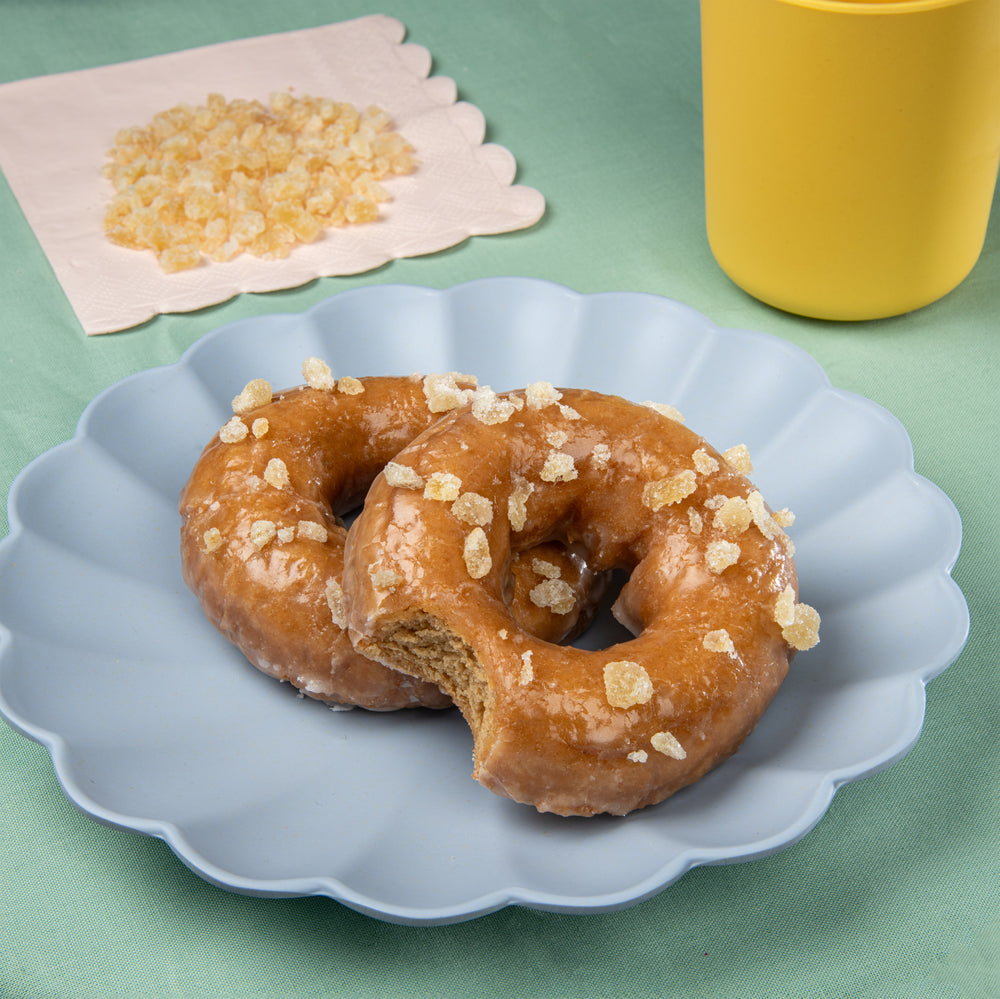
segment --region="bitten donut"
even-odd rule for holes
[[[447,476],[460,493],[481,496],[491,515],[475,527],[455,515],[452,505],[383,475],[376,479],[348,540],[344,578],[346,620],[356,649],[448,691],[470,724],[474,739],[474,777],[496,793],[563,815],[622,814],[660,801],[703,775],[739,748],[782,683],[794,651],[817,641],[818,616],[799,600],[787,510],[774,515],[746,476],[745,448],[719,453],[663,407],[540,383],[451,412],[393,459],[421,482]],[[511,557],[549,540],[585,548],[592,569],[630,572],[613,612],[636,636],[599,652],[553,645],[519,628],[502,596]]]
[[[182,573],[210,621],[262,671],[319,700],[382,711],[415,706],[439,708],[452,704],[436,685],[391,671],[354,651],[331,607],[338,608],[346,530],[339,517],[359,507],[373,478],[406,443],[475,391],[475,380],[462,375],[334,379],[326,362],[309,358],[302,368],[308,384],[275,394],[266,380],[252,380],[233,402],[234,415],[205,448],[180,496]],[[523,580],[518,594],[508,593],[522,626],[555,642],[584,626],[604,585],[578,554],[551,544],[526,557],[517,572]],[[558,566],[572,585],[573,599],[556,610],[528,597],[545,579],[531,564]]]

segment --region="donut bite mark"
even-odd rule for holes
[[[344,577],[347,629],[357,650],[447,691],[466,717],[474,737],[474,778],[496,793],[559,815],[621,814],[659,802],[703,775],[738,749],[778,690],[795,649],[816,641],[816,613],[798,601],[792,546],[782,526],[790,518],[773,514],[745,475],[742,452],[720,453],[678,421],[675,412],[583,390],[557,390],[543,383],[495,398],[492,409],[505,417],[487,420],[470,405],[452,412],[409,444],[394,460],[426,480],[446,477],[489,501],[496,514],[488,524],[469,527],[447,501],[377,477],[347,542]],[[621,569],[631,574],[614,605],[613,613],[636,637],[600,651],[556,646],[520,629],[505,598],[511,561],[529,548],[550,541],[585,550],[587,564],[598,573]]]
[[[342,574],[346,529],[340,518],[359,507],[372,480],[411,439],[475,393],[475,378],[454,374],[402,377],[334,378],[327,363],[312,357],[302,365],[306,385],[275,393],[266,379],[253,379],[233,400],[234,415],[205,448],[180,496],[182,574],[211,622],[261,670],[318,700],[382,711],[410,707],[448,708],[452,701],[435,684],[393,671],[355,651],[342,628]],[[559,566],[572,581],[573,603],[562,615],[539,607],[528,598],[530,587],[514,599],[515,609],[524,604],[523,626],[555,642],[586,623],[600,592],[600,579],[574,554],[552,544],[538,555]],[[530,556],[518,571],[532,578]],[[390,465],[390,475],[397,483],[403,471]]]

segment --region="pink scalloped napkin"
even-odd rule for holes
[[[382,14],[321,27],[252,38],[92,69],[0,84],[0,166],[87,335],[132,328],[160,313],[190,311],[224,301],[241,292],[264,292],[297,286],[317,277],[357,274],[399,258],[431,253],[458,244],[470,236],[508,232],[533,225],[544,214],[545,202],[539,191],[513,183],[517,164],[508,149],[486,142],[483,113],[470,104],[456,101],[456,84],[446,77],[430,77],[431,57],[425,48],[404,42],[405,25]],[[413,174],[384,181],[392,200],[382,205],[379,221],[329,230],[316,242],[294,248],[286,259],[267,261],[244,254],[226,263],[206,262],[192,270],[163,274],[151,253],[115,247],[103,235],[102,218],[113,188],[101,173],[107,153],[119,128],[147,123],[156,113],[181,103],[203,105],[209,93],[266,102],[272,92],[289,90],[301,96],[327,97],[363,108],[374,103],[389,112],[393,125],[415,148],[419,166]]]

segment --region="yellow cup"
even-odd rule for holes
[[[706,218],[709,241],[718,263],[737,285],[764,302],[793,313],[824,319],[865,320],[900,314],[933,302],[957,286],[968,275],[982,250],[1000,159],[1000,0],[701,0]]]

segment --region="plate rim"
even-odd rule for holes
[[[8,552],[27,529],[18,510],[19,497],[37,468],[49,462],[58,462],[61,454],[89,436],[91,420],[106,397],[149,378],[165,377],[190,365],[204,345],[226,337],[249,322],[308,321],[339,301],[396,293],[441,296],[484,287],[527,287],[577,300],[620,297],[641,298],[669,308],[719,334],[754,338],[807,363],[823,390],[852,401],[889,426],[893,434],[907,443],[908,457],[904,472],[948,512],[949,560],[933,562],[934,573],[948,583],[958,615],[948,656],[898,677],[919,698],[920,712],[904,738],[884,750],[880,759],[823,773],[799,818],[784,830],[738,848],[683,849],[649,876],[622,889],[594,895],[573,897],[508,885],[450,905],[418,907],[381,903],[331,875],[290,878],[256,878],[229,873],[202,855],[186,839],[182,828],[169,819],[149,819],[116,812],[92,799],[72,778],[65,758],[71,744],[65,736],[26,720],[9,704],[2,688],[3,666],[14,635],[0,619],[0,716],[17,732],[47,748],[61,791],[84,814],[103,824],[161,839],[185,866],[210,883],[233,892],[261,897],[326,896],[373,918],[409,925],[440,925],[470,920],[512,905],[538,910],[577,914],[616,911],[646,900],[673,884],[694,867],[746,862],[772,855],[798,842],[825,816],[839,787],[886,770],[910,751],[922,732],[926,705],[926,685],[957,659],[969,638],[969,604],[951,574],[961,552],[962,522],[956,506],[939,486],[915,470],[912,440],[901,421],[886,408],[862,395],[835,387],[819,362],[801,347],[772,333],[733,327],[722,327],[691,306],[651,292],[631,291],[578,292],[565,285],[534,277],[488,277],[466,281],[443,288],[404,283],[366,285],[334,293],[307,308],[238,318],[215,328],[192,342],[175,361],[135,371],[104,388],[84,407],[72,436],[36,456],[14,477],[7,499],[9,531],[0,541],[0,570],[7,564]]]

